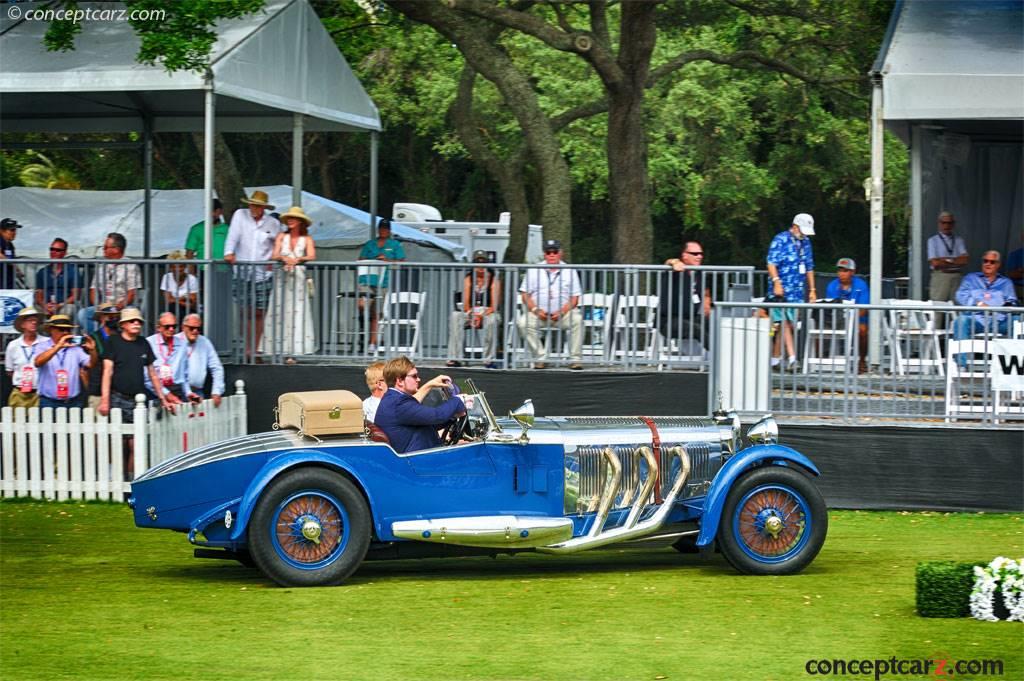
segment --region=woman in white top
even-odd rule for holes
[[[160,287],[167,309],[175,313],[179,319],[188,314],[198,312],[198,299],[199,285],[198,278],[194,275],[189,273],[186,264],[171,263],[170,271],[163,276]],[[168,255],[168,260],[185,260],[185,255],[179,251],[175,251]]]
[[[287,231],[277,235],[271,259],[284,263],[283,271],[274,276],[274,286],[268,306],[260,349],[264,353],[280,353],[286,356],[286,363],[294,365],[296,355],[312,354],[316,349],[312,315],[311,292],[303,263],[314,260],[316,256],[314,240],[308,235],[308,228],[312,221],[299,206],[295,206],[281,216],[281,220],[287,227]]]

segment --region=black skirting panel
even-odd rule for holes
[[[781,441],[810,457],[823,473],[818,483],[830,508],[1024,511],[1024,432],[976,425],[960,428],[937,427],[810,425],[781,425]],[[702,415],[707,413],[707,375],[681,372],[649,373],[608,373],[592,371],[537,370],[507,371],[420,368],[426,379],[443,372],[458,380],[471,376],[500,416],[532,397],[537,415]],[[363,397],[368,395],[361,367],[317,366],[247,366],[226,366],[228,385],[239,377],[246,382],[249,433],[269,430],[274,420],[273,409],[280,393],[307,390],[348,389]]]

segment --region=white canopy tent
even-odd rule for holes
[[[17,244],[19,255],[32,258],[48,258],[50,241],[59,236],[69,241],[68,255],[89,258],[103,257],[99,249],[107,233],[116,232],[123,234],[128,242],[127,256],[142,257],[143,213],[144,196],[142,190],[118,191],[53,190],[22,187],[0,189],[0,202],[5,214],[16,218],[25,227],[18,233]],[[309,234],[316,240],[319,260],[354,260],[366,238],[368,213],[305,191],[301,193],[304,210],[313,219]],[[153,235],[150,253],[157,258],[183,248],[190,225],[202,220],[202,189],[184,190],[153,190],[151,198]],[[405,245],[408,260],[435,262],[465,261],[465,247],[397,222],[392,224],[393,236]],[[280,212],[291,203],[292,189],[288,184],[246,188],[247,193],[261,188]]]
[[[879,290],[874,281],[875,272],[881,277],[882,125],[899,135],[911,151],[911,240],[909,258],[912,296],[921,299],[927,264],[923,243],[936,226],[937,213],[948,209],[957,215],[959,233],[964,236],[975,270],[984,251],[993,248],[1004,252],[1020,247],[1024,222],[1024,161],[1024,4],[1019,0],[903,0],[896,4],[887,34],[872,72],[875,84],[873,108],[872,292]]]
[[[144,251],[148,254],[152,226],[150,200],[153,131],[204,131],[204,216],[211,214],[213,193],[213,138],[215,129],[232,132],[293,132],[292,203],[300,203],[302,168],[302,131],[371,131],[370,213],[377,214],[377,135],[381,128],[378,111],[306,0],[267,0],[263,12],[219,23],[207,72],[168,72],[160,65],[149,66],[136,63],[140,42],[128,21],[102,20],[83,21],[72,52],[48,52],[41,41],[49,23],[42,21],[13,20],[7,11],[0,18],[0,124],[5,132],[142,132],[145,163]],[[80,3],[81,9],[116,10],[125,8],[120,3]],[[368,218],[366,235],[372,231]]]

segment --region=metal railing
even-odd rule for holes
[[[973,418],[988,424],[1024,418],[1024,391],[995,389],[992,378],[999,370],[1024,374],[1024,308],[981,308],[934,304],[922,301],[895,300],[876,305],[759,303],[755,306],[726,302],[717,303],[713,314],[712,371],[709,386],[709,409],[717,408],[720,401],[745,413],[770,412],[781,415],[826,417],[852,423],[862,419],[924,420],[942,423]],[[869,353],[865,325],[880,324],[880,341],[877,353]],[[796,360],[791,363],[782,338],[785,322],[791,324]],[[871,356],[878,358],[874,366],[868,361]]]
[[[163,260],[17,260],[24,288],[34,288],[37,272],[55,262],[75,267],[83,287],[68,310],[86,332],[95,329],[94,305],[114,297],[140,308],[147,320],[146,336],[153,332],[160,312],[174,312],[180,322],[188,312],[203,312],[204,332],[234,362],[346,361],[363,363],[400,354],[414,355],[417,361],[475,363],[507,368],[536,365],[541,358],[528,348],[527,337],[536,331],[546,365],[619,367],[625,369],[680,368],[707,370],[710,327],[691,291],[679,290],[686,282],[666,266],[566,265],[553,268],[540,265],[486,265],[500,283],[495,329],[497,350],[491,358],[482,349],[484,330],[459,324],[465,278],[474,271],[471,263],[310,262],[288,272],[278,263],[216,263],[208,270],[203,261]],[[529,270],[537,268],[552,272],[552,279],[578,277],[581,296],[567,322],[526,324],[519,290]],[[707,290],[712,300],[749,299],[754,285],[751,267],[691,267],[697,290]],[[49,301],[56,312],[67,291],[41,291],[43,305]],[[110,280],[115,291],[90,295],[90,289]],[[462,334],[462,354],[454,355],[451,334]],[[129,294],[117,286],[129,279],[133,285]],[[209,286],[209,311],[202,307]],[[165,291],[179,286],[186,295]]]

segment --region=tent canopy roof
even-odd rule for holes
[[[211,87],[216,95],[217,130],[230,132],[291,131],[293,112],[306,115],[306,130],[331,131],[381,130],[378,111],[306,0],[267,0],[264,10],[240,19],[220,21],[215,30],[218,36],[211,53],[209,75],[182,71],[170,73],[161,65],[148,66],[135,62],[141,44],[127,20],[85,21],[72,52],[48,52],[42,43],[47,21],[12,21],[6,11],[0,18],[0,120],[5,131],[119,132],[141,131],[148,116],[157,132],[203,131],[204,93]],[[81,3],[79,7],[99,10],[124,9],[122,4]]]
[[[1024,120],[1024,4],[1017,0],[903,0],[894,11],[894,21],[874,68],[883,74],[885,120],[910,120],[987,119]]]
[[[108,232],[119,232],[126,236],[128,243],[127,255],[134,257],[142,257],[144,221],[143,212],[144,190],[104,191],[66,190],[19,187],[0,189],[0,202],[4,207],[4,214],[15,217],[24,227],[17,235],[16,245],[19,257],[48,258],[48,246],[54,238],[60,236],[69,242],[69,255],[89,258],[102,256],[98,248]],[[203,220],[203,193],[201,189],[181,190],[154,190],[152,194],[152,253],[156,256],[183,249],[190,225]],[[309,231],[319,248],[357,248],[369,239],[370,215],[362,210],[304,191],[301,205],[313,221]],[[449,260],[465,261],[465,248],[461,245],[397,222],[392,222],[393,236],[402,242],[416,244]],[[266,191],[277,212],[285,212],[291,204],[292,187],[287,184],[244,188],[248,196],[256,189]]]

